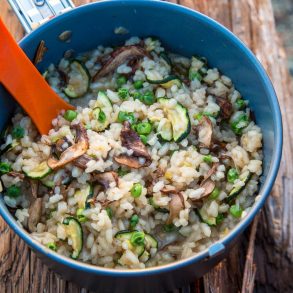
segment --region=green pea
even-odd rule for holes
[[[112,219],[113,215],[113,212],[111,208],[109,207],[108,207],[105,209],[109,218]]]
[[[237,99],[235,103],[238,110],[241,110],[245,108],[246,106],[246,104],[244,100],[239,98],[240,99]]]
[[[144,93],[143,96],[143,100],[144,104],[149,105],[151,105],[155,103],[155,97],[152,91],[148,91]]]
[[[143,97],[142,93],[138,92],[134,92],[132,95],[135,101],[137,99],[143,102]]]
[[[78,115],[76,111],[72,110],[68,110],[64,113],[64,117],[63,115],[64,119],[65,119],[70,122],[72,122],[77,116]]]
[[[234,217],[236,218],[240,218],[242,214],[243,211],[239,205],[232,205],[229,210],[230,214]]]
[[[7,163],[3,162],[1,162],[0,165],[0,172],[1,174],[5,174],[11,171],[11,165]]]
[[[137,133],[142,135],[146,135],[150,134],[150,133],[152,130],[152,125],[148,122],[140,122],[142,123],[138,123],[136,127],[137,131]]]
[[[212,163],[212,156],[210,155],[206,155],[203,157],[203,161],[209,164]]]
[[[135,81],[133,85],[135,89],[141,89],[143,86],[143,81],[142,80],[139,80]]]
[[[213,199],[217,199],[220,193],[220,189],[216,187],[215,187],[211,194],[210,194],[209,198],[215,200]]]
[[[123,100],[127,99],[129,96],[129,90],[125,88],[120,88],[118,91],[118,93],[119,97]]]
[[[145,236],[144,232],[140,231],[136,231],[138,232],[133,232],[130,239],[130,243],[134,246],[137,246],[144,245],[145,237]]]
[[[132,124],[135,123],[136,119],[133,113],[123,112],[125,111],[120,111],[118,114],[118,119],[117,121],[121,123],[125,122],[123,121],[128,121]]]
[[[138,223],[139,222],[139,218],[138,215],[134,214],[130,219],[130,229],[134,229]]]
[[[231,168],[231,170],[230,168],[227,174],[227,179],[229,183],[234,183],[235,180],[238,179],[239,175],[236,169],[235,168]]]
[[[51,242],[49,243],[47,243],[46,246],[50,249],[54,251],[57,251],[57,245],[55,243]]]
[[[24,137],[25,132],[24,128],[20,127],[21,126],[17,126],[13,128],[12,133],[12,137],[15,139],[20,139]]]
[[[7,196],[14,198],[15,198],[19,196],[21,191],[20,189],[21,188],[15,185],[13,185],[7,188]]]
[[[142,191],[142,185],[140,183],[137,183],[133,184],[133,185],[130,191],[132,196],[135,198],[137,198],[141,195]]]
[[[148,140],[147,136],[143,135],[140,135],[140,140],[141,138],[142,143],[146,145],[147,143],[147,138]]]
[[[127,83],[127,81],[126,77],[121,75],[122,76],[117,77],[116,83],[119,88],[123,86],[123,85]]]
[[[79,208],[76,213],[77,218],[79,221],[79,222],[83,223],[87,221],[87,219],[85,215],[82,213],[84,213],[84,209],[83,208]]]
[[[216,224],[218,225],[222,223],[225,217],[224,214],[218,214],[218,216],[216,218]]]

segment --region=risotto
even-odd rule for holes
[[[141,269],[168,263],[185,258],[205,249],[225,235],[246,215],[256,199],[259,179],[262,172],[262,131],[255,123],[247,102],[234,87],[230,78],[221,74],[218,69],[209,67],[206,58],[195,56],[188,58],[166,51],[157,39],[132,37],[123,46],[114,48],[100,46],[95,50],[76,56],[68,51],[58,65],[52,65],[44,72],[44,78],[59,95],[76,106],[76,110],[62,111],[52,122],[52,128],[47,135],[40,136],[30,118],[19,110],[12,119],[3,136],[0,168],[4,200],[19,224],[29,231],[34,239],[58,253],[87,263],[110,268]]]

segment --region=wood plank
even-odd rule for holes
[[[255,260],[257,265],[256,286],[257,291],[272,292],[293,292],[293,285],[290,274],[293,267],[293,237],[292,233],[293,201],[293,187],[292,182],[293,174],[292,145],[291,138],[293,134],[293,112],[293,106],[289,86],[290,81],[286,65],[286,56],[281,43],[276,32],[271,4],[270,0],[172,0],[172,2],[181,4],[204,13],[216,19],[230,29],[244,41],[255,53],[267,70],[273,82],[278,95],[283,114],[284,130],[284,147],[283,156],[287,159],[282,161],[280,172],[273,190],[260,219],[260,224],[257,232]],[[0,218],[0,292],[87,292],[75,285],[62,280],[59,276],[48,270],[11,230],[7,226]],[[241,290],[245,256],[247,247],[247,237],[231,251],[230,256],[204,277],[204,292],[237,292]],[[6,1],[1,1],[0,16],[18,41],[24,34],[18,21]],[[202,280],[196,280],[194,284],[185,292],[202,292]],[[94,1],[86,0],[74,0],[75,4],[79,5]]]

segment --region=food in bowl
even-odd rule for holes
[[[76,110],[63,111],[52,122],[53,127],[47,135],[40,136],[29,117],[19,111],[12,119],[12,124],[7,128],[1,148],[1,165],[4,199],[7,205],[14,213],[18,223],[28,230],[33,238],[58,253],[81,261],[105,267],[130,269],[157,266],[185,258],[205,249],[229,232],[246,215],[256,199],[259,179],[262,172],[262,131],[255,123],[248,103],[234,87],[231,79],[223,75],[215,68],[209,68],[206,58],[195,56],[188,58],[168,52],[163,48],[159,40],[152,38],[140,39],[132,36],[122,47],[114,48],[99,46],[96,50],[73,57],[68,51],[58,66],[51,65],[43,76],[59,95],[77,105]]]

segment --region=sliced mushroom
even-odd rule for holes
[[[33,198],[34,199],[38,198],[38,190],[39,182],[35,180],[29,180],[29,181],[31,188],[31,194]]]
[[[101,69],[93,78],[94,81],[113,72],[114,70],[124,63],[133,59],[136,59],[141,58],[148,55],[148,53],[141,47],[136,45],[132,45],[130,46],[124,46],[117,49],[111,53],[111,58],[105,63]]]
[[[177,192],[175,188],[176,187],[170,186],[164,186],[160,191],[162,192],[160,193],[168,194],[175,193]]]
[[[204,116],[203,116],[200,121],[200,122],[197,127],[198,139],[200,146],[209,148],[211,146],[213,130],[212,123],[208,117]]]
[[[133,152],[132,156],[125,155],[123,154],[118,156],[114,158],[117,163],[125,165],[129,167],[137,169],[144,166],[149,166],[151,163],[151,157],[146,147],[142,142],[139,136],[135,131],[131,129],[130,124],[127,120],[126,122],[124,122],[123,128],[120,135],[121,139],[122,145],[128,149],[132,150]],[[138,158],[140,157],[145,159],[144,163],[140,162],[143,161]]]
[[[30,232],[32,232],[36,231],[36,227],[37,225],[40,221],[42,213],[42,199],[40,198],[36,198],[31,204],[28,211],[29,215],[28,222],[28,228]]]
[[[97,201],[101,204],[102,208],[108,207],[107,206],[113,202],[114,201],[107,200],[103,200],[105,201]]]
[[[211,176],[215,173],[216,173],[217,169],[219,165],[219,163],[213,163],[212,167],[210,169],[205,176],[201,184],[203,184],[206,180],[210,179]]]
[[[215,182],[210,179],[211,176],[216,172],[219,165],[219,163],[214,163],[210,170],[208,171],[200,185],[201,188],[204,188],[204,192],[201,195],[201,196],[193,200],[193,202],[198,201],[209,195],[214,189],[215,187]]]
[[[119,164],[127,166],[131,168],[138,169],[144,166],[144,165],[140,163],[138,158],[136,157],[131,157],[127,155],[120,155],[114,158],[114,160]]]
[[[200,198],[199,198],[196,200],[201,199],[211,194],[215,187],[215,182],[210,179],[209,179],[205,181],[201,184],[201,186],[199,187],[204,188],[204,191]]]
[[[25,178],[25,175],[22,173],[14,171],[11,171],[7,173],[7,175],[13,177],[17,177],[22,180]]]
[[[120,135],[121,137],[122,145],[128,149],[132,150],[133,151],[133,155],[139,157],[143,157],[149,160],[151,158],[146,147],[142,142],[139,136],[131,127],[130,123],[127,121],[125,122],[124,123],[123,128]]]
[[[76,167],[78,167],[82,169],[86,169],[87,167],[87,163],[92,160],[93,160],[93,158],[85,154],[81,156],[74,160],[73,163]]]
[[[178,193],[174,193],[169,196],[171,196],[171,200],[169,203],[169,216],[167,220],[167,224],[171,224],[175,218],[179,216],[180,211],[185,208],[184,199],[181,193],[180,192]]]
[[[118,184],[118,174],[116,172],[112,171],[109,171],[107,172],[95,174],[93,176],[93,181],[95,181],[101,184],[105,189],[109,188],[111,183],[114,182],[117,184]]]
[[[47,162],[49,167],[54,170],[60,168],[81,156],[87,151],[89,144],[87,135],[86,130],[82,125],[83,124],[78,124],[73,127],[76,128],[76,138],[77,142],[73,145],[66,149],[60,156],[59,160],[55,158],[55,157],[51,155]]]
[[[216,97],[216,101],[220,108],[222,117],[225,119],[229,119],[231,117],[233,110],[232,105],[230,101],[224,98],[220,97]]]

